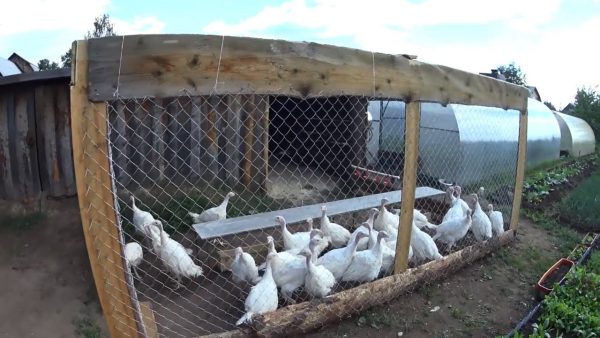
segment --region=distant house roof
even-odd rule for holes
[[[574,112],[575,107],[573,103],[570,103],[564,107],[561,112],[565,114],[572,114],[573,110]]]
[[[528,88],[530,95],[529,93],[529,97],[537,100],[541,102],[542,102],[541,97],[539,93],[539,92],[535,86],[525,86]]]
[[[491,73],[480,73],[478,74],[494,78],[500,80],[506,81],[506,79],[504,75],[497,69],[493,69],[492,68]]]
[[[16,53],[14,53],[7,59],[11,61],[19,68],[22,73],[30,73],[36,71],[38,71],[38,67],[25,59]]]
[[[0,76],[6,76],[19,74],[23,73],[21,71],[14,63],[7,59],[0,57]]]

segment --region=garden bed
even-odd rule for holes
[[[546,209],[548,205],[559,201],[582,182],[596,171],[598,167],[598,156],[596,153],[592,155],[564,162],[550,168],[538,169],[538,171],[528,174],[523,187],[523,207],[528,209],[537,210],[541,210]]]
[[[534,307],[508,336],[517,337],[544,337],[547,333],[551,336],[576,337],[595,337],[600,335],[600,309],[597,305],[600,300],[600,254],[600,241],[597,236],[592,245],[588,247],[579,258],[572,270],[568,273],[563,283],[559,285],[554,285],[553,291],[541,302]]]

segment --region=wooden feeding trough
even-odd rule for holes
[[[189,97],[208,97],[212,95],[275,96],[301,100],[316,98],[354,97],[399,100],[406,102],[403,168],[393,184],[401,184],[402,197],[397,190],[386,194],[401,205],[394,270],[394,275],[339,292],[326,299],[296,304],[256,317],[252,330],[264,337],[305,332],[349,314],[392,299],[427,280],[440,278],[485,255],[513,239],[517,231],[525,164],[528,90],[523,87],[443,66],[426,64],[400,55],[391,55],[318,44],[222,36],[188,35],[133,35],[75,41],[74,47],[71,94],[71,123],[77,188],[85,239],[98,294],[112,337],[139,337],[142,333],[151,336],[178,320],[185,321],[185,335],[195,336],[207,333],[235,336],[243,331],[223,332],[234,328],[230,321],[220,327],[208,317],[193,323],[191,316],[165,315],[159,308],[164,303],[146,303],[152,300],[138,299],[138,288],[123,261],[123,231],[116,200],[116,184],[128,185],[114,170],[114,162],[124,165],[132,159],[112,155],[112,145],[108,108],[115,98],[125,100],[176,98],[184,94]],[[417,163],[419,148],[419,126],[422,102],[455,103],[519,110],[519,144],[509,231],[485,243],[472,245],[449,255],[444,260],[431,262],[407,271],[415,199],[440,194],[439,190],[424,192],[428,187],[417,187]],[[224,154],[235,154],[219,164],[226,172],[215,175],[263,193],[268,172],[268,148],[264,139],[246,131],[258,126],[233,124],[238,127],[221,131],[236,139],[241,147],[219,150]],[[207,298],[207,292],[227,281],[223,275],[211,270],[207,275],[216,277],[190,294],[189,290],[158,295],[173,309],[181,307],[177,301],[194,296],[196,311],[200,301],[221,310],[219,301],[225,301],[218,293]],[[243,216],[228,223],[232,230],[245,232],[272,227],[271,214],[258,216]],[[357,200],[340,202],[340,212],[367,209],[382,197],[373,195]],[[350,145],[357,150],[336,152],[333,163],[339,154],[351,159],[346,167],[352,177],[352,165],[361,167],[362,145],[361,141]],[[215,224],[197,229],[202,239],[224,235],[230,231]],[[303,219],[315,213],[314,207],[303,210],[279,210],[293,219]],[[269,118],[266,106],[254,110],[260,128],[265,129]],[[239,306],[225,315],[229,321],[243,309],[243,299],[236,295],[226,295]],[[194,151],[201,152],[214,135],[207,131]],[[361,109],[345,109],[348,115],[365,114]],[[126,176],[155,174],[142,168],[140,173],[131,173]],[[220,112],[240,123],[229,109]],[[215,260],[226,261],[232,256],[229,251]],[[159,151],[156,158],[163,163],[170,164]],[[250,146],[258,157],[248,159]],[[201,325],[215,326],[209,331]],[[252,224],[258,217],[262,224]]]

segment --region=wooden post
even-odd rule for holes
[[[514,193],[513,201],[510,224],[510,229],[517,231],[519,221],[523,184],[525,171],[527,144],[527,118],[528,114],[527,110],[523,110],[520,114],[519,134],[518,143],[518,153],[516,169],[516,173]]]
[[[419,148],[419,137],[420,117],[421,109],[420,102],[410,102],[406,105],[405,138],[405,142],[404,149],[405,153],[401,202],[401,212],[399,220],[398,232],[396,244],[396,254],[394,272],[396,274],[404,272],[408,266],[408,256],[412,230],[413,216],[416,186],[417,163]]]
[[[74,75],[71,87],[71,121],[74,162],[78,198],[85,241],[98,295],[111,337],[139,337],[132,303],[125,276],[119,229],[116,217],[108,157],[107,129],[107,111],[105,103],[91,103],[88,99],[88,61],[87,41],[77,41],[74,45]]]

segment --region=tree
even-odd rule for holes
[[[600,135],[600,95],[593,88],[585,88],[578,89],[575,99],[573,115],[584,119],[592,128],[595,134],[596,135]]]
[[[506,65],[502,65],[497,68],[505,77],[507,82],[513,83],[519,85],[526,85],[526,75],[522,71],[520,67],[511,62],[510,64]]]
[[[554,111],[557,111],[556,107],[551,103],[552,102],[547,101],[542,102],[550,109]]]
[[[50,70],[58,69],[59,67],[58,63],[54,62],[51,62],[47,59],[40,59],[37,64],[39,71],[43,71]]]
[[[94,38],[98,38],[108,36],[115,36],[116,34],[114,31],[114,25],[110,21],[109,17],[106,13],[101,17],[96,17],[94,23],[93,22],[94,28],[93,32],[88,31],[87,36],[86,34],[86,39]]]
[[[106,36],[115,36],[114,25],[110,21],[109,15],[104,14],[100,17],[96,17],[93,24],[94,26],[94,31],[88,31],[85,37],[85,39],[105,37]],[[72,63],[72,48],[70,48],[65,54],[61,56],[62,67],[64,68],[71,67]]]
[[[65,54],[61,56],[62,67],[64,68],[68,68],[71,67],[72,63],[72,48],[70,48]]]

